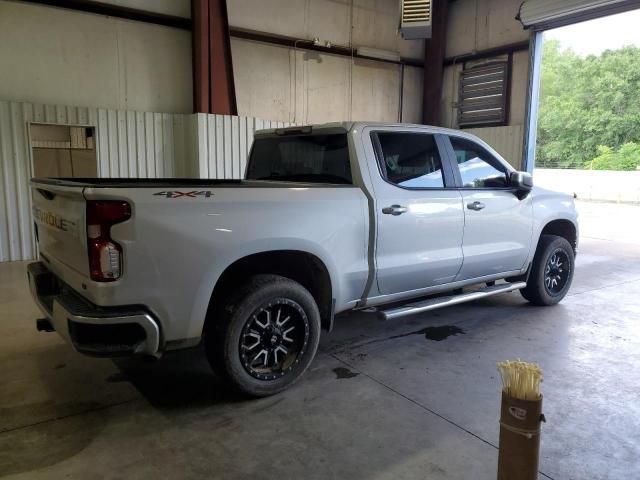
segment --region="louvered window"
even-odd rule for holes
[[[495,62],[493,63],[464,69],[460,75],[458,109],[458,127],[470,127],[504,125],[508,123],[509,69],[509,62]]]

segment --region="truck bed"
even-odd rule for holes
[[[32,179],[32,183],[55,185],[57,186],[84,187],[102,187],[109,188],[130,187],[134,188],[157,187],[174,187],[178,186],[201,187],[211,187],[225,185],[240,185],[244,181],[235,179],[209,179],[187,178],[95,178],[69,177],[51,178],[41,177]]]
[[[173,188],[178,187],[199,188],[228,187],[287,188],[303,186],[307,188],[338,187],[354,188],[352,184],[343,184],[293,181],[220,179],[173,178],[80,178],[59,177],[61,178],[33,178],[30,183],[35,184],[67,187],[110,188]]]

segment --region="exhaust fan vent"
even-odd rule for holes
[[[432,19],[432,0],[401,0],[401,33],[404,39],[423,39],[431,37]]]

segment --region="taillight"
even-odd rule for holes
[[[87,201],[86,216],[88,252],[90,272],[92,280],[104,282],[115,281],[121,276],[122,268],[122,247],[111,238],[110,231],[112,226],[127,220],[131,217],[130,205],[124,201]]]

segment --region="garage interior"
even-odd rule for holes
[[[640,452],[640,405],[637,401],[640,360],[640,301],[635,293],[640,285],[639,205],[577,201],[582,229],[573,287],[563,303],[550,309],[533,307],[514,293],[383,323],[367,311],[338,315],[333,332],[323,335],[318,356],[303,379],[289,390],[274,397],[251,401],[228,390],[212,373],[200,348],[172,354],[157,361],[93,359],[77,354],[57,336],[36,332],[35,319],[41,316],[30,295],[25,277],[27,265],[37,256],[30,212],[29,178],[40,174],[72,176],[241,178],[255,129],[345,120],[420,123],[463,129],[484,139],[518,169],[532,171],[535,163],[535,109],[539,75],[541,31],[640,7],[638,1],[433,0],[430,40],[405,40],[399,31],[401,4],[399,0],[207,0],[0,1],[0,355],[4,373],[0,379],[0,478],[147,478],[153,475],[180,478],[371,478],[485,479],[496,478],[501,384],[495,362],[517,357],[540,363],[545,373],[540,479],[636,479]],[[479,73],[496,79],[496,90],[478,111],[465,91]]]

